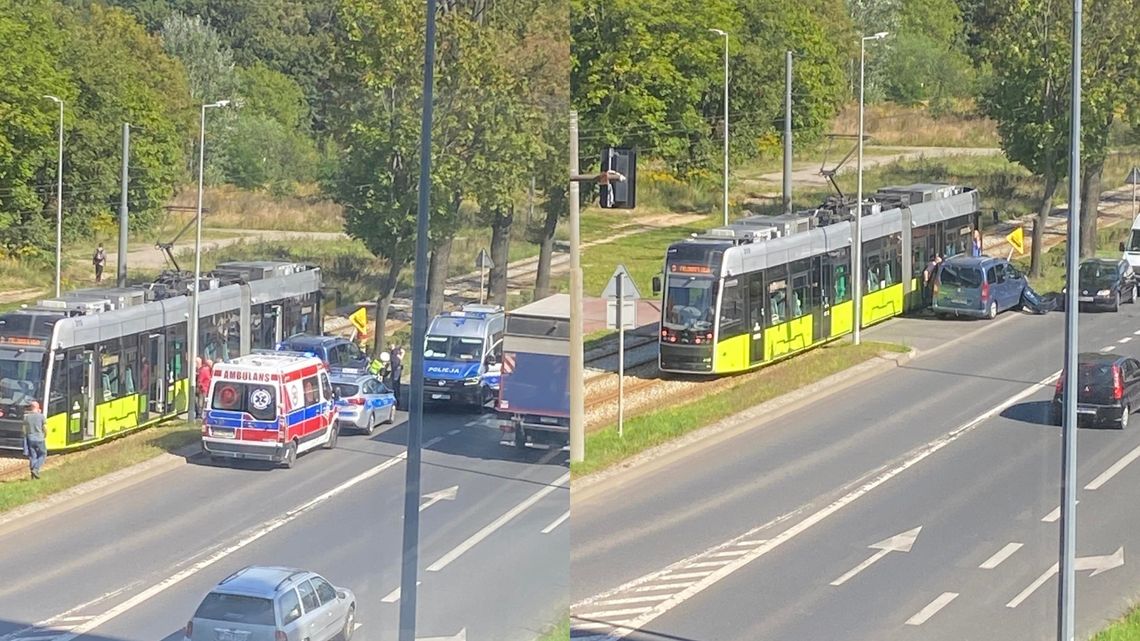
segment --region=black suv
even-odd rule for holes
[[[1080,353],[1078,357],[1077,398],[1077,411],[1078,423],[1082,418],[1097,423],[1116,423],[1121,430],[1128,426],[1131,412],[1140,405],[1140,361],[1132,357],[1102,353]],[[1067,375],[1063,371],[1057,382],[1051,408],[1051,422],[1055,425],[1061,425],[1063,408],[1063,391]]]

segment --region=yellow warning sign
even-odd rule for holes
[[[1024,246],[1023,241],[1024,239],[1022,227],[1017,227],[1009,234],[1005,238],[1019,254],[1024,254]]]
[[[361,307],[349,317],[349,319],[359,334],[363,335],[367,335],[367,315],[366,308]]]

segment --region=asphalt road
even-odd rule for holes
[[[359,641],[393,641],[397,638],[402,530],[407,425],[401,412],[394,427],[371,436],[343,434],[335,451],[317,450],[301,456],[293,470],[253,466],[214,466],[197,460],[105,498],[76,507],[0,537],[0,641],[181,641],[181,630],[203,596],[219,580],[247,564],[289,565],[313,570],[356,592]],[[464,630],[468,641],[531,641],[568,606],[568,480],[565,453],[532,449],[522,453],[500,444],[497,424],[491,417],[453,412],[426,413],[422,475],[423,495],[458,486],[453,499],[436,501],[422,510],[417,638],[451,637]]]
[[[1064,315],[1029,316],[1007,313],[994,322],[905,319],[866,333],[866,337],[905,341],[922,349],[943,345],[899,368],[847,388],[769,423],[736,431],[574,495],[571,567],[574,638],[622,638],[648,641],[753,641],[790,639],[1007,641],[1055,639],[1058,583],[1050,568],[1058,561],[1060,429],[1044,423],[1062,357]],[[1133,498],[1139,483],[1140,430],[1084,429],[1078,436],[1078,557],[1087,557],[1077,578],[1077,635],[1083,638],[1123,611],[1140,589],[1140,565],[1129,556],[1140,551],[1140,517]],[[1119,313],[1080,314],[1080,350],[1140,354],[1140,305],[1124,305]]]

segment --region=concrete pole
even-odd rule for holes
[[[1072,56],[1071,135],[1067,277],[1065,352],[1065,376],[1063,391],[1064,416],[1062,423],[1062,469],[1059,556],[1058,641],[1070,641],[1074,640],[1075,590],[1076,498],[1077,492],[1076,472],[1077,420],[1076,376],[1078,356],[1078,277],[1080,254],[1080,188],[1081,78],[1082,0],[1074,0],[1073,11]]]
[[[853,331],[853,344],[859,345],[861,340],[862,276],[861,251],[861,232],[863,173],[864,104],[865,66],[865,43],[867,38],[863,37],[861,41],[860,64],[858,132],[856,212],[854,226],[852,259],[853,285],[853,312],[854,316]]]
[[[422,452],[424,367],[423,354],[428,317],[428,245],[430,205],[433,102],[436,26],[436,0],[427,0],[426,12],[425,59],[423,86],[423,97],[416,244],[414,275],[415,290],[413,308],[412,350],[412,374],[408,421],[408,434],[403,527],[403,547],[401,573],[399,620],[399,641],[415,641],[419,547],[419,505],[421,494],[421,456]]]
[[[729,225],[728,197],[729,191],[729,57],[729,47],[728,34],[724,33],[725,42],[724,63],[724,120],[723,183],[723,211],[724,225]]]
[[[786,54],[785,63],[785,82],[786,86],[785,97],[784,149],[783,194],[784,213],[788,214],[792,213],[792,154],[793,150],[792,133],[792,80],[793,76],[792,61],[792,51],[788,50]]]
[[[570,112],[569,166],[570,172],[569,198],[570,254],[570,375],[569,384],[570,406],[570,462],[580,462],[584,460],[584,354],[582,316],[583,294],[583,278],[580,261],[580,191],[578,183],[574,179],[579,170],[578,117],[576,110]]]
[[[127,264],[128,212],[129,160],[129,145],[130,127],[129,123],[123,123],[123,151],[121,181],[121,192],[119,216],[118,262],[117,271],[117,286],[121,288],[127,287]]]

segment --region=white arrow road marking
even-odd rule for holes
[[[945,592],[905,622],[908,625],[921,625],[957,597],[959,593]]]
[[[242,549],[301,516],[326,501],[398,464],[407,458],[407,450],[398,455],[364,472],[273,519],[262,524],[231,545],[218,551],[202,560],[152,586],[101,614],[76,627],[63,636],[58,637],[56,641],[72,641],[132,609],[219,561]]]
[[[880,550],[854,568],[830,583],[833,586],[838,586],[844,583],[891,552],[909,552],[917,538],[921,528],[921,525],[911,530],[901,533],[867,547]]]
[[[1124,550],[1121,546],[1116,552],[1110,555],[1105,555],[1085,557],[1076,557],[1074,565],[1075,572],[1092,570],[1090,577],[1124,565]],[[1055,563],[1050,569],[1045,572],[1005,606],[1011,608],[1016,608],[1059,571],[1059,565]]]
[[[570,480],[570,473],[568,472],[560,478],[540,490],[485,527],[427,568],[428,572],[438,572],[521,513],[555,490],[564,489],[564,484]]]
[[[1105,484],[1121,471],[1128,465],[1140,457],[1140,445],[1127,454],[1088,484],[1084,489],[1089,490],[1097,490]]]
[[[747,541],[779,522],[806,510],[802,507],[773,521],[757,527],[730,541],[673,564],[665,569],[654,572],[629,582],[614,590],[584,600],[570,606],[574,618],[589,607],[604,604],[604,600],[618,593],[634,591],[640,586],[662,578],[669,572],[680,569],[712,552],[718,552],[730,546],[743,546],[742,542],[754,542],[759,544],[702,579],[688,585],[680,584],[681,590],[657,606],[632,620],[610,625],[611,631],[600,637],[606,641],[614,641],[624,638],[771,551],[802,534],[826,519],[970,432],[992,417],[1053,383],[1059,375],[1059,371],[1030,386],[939,438],[913,450],[898,464],[874,475],[869,474],[858,481],[856,486],[846,494],[766,541]],[[573,631],[582,625],[572,621],[572,637],[579,638]]]
[[[467,637],[465,628],[462,628],[456,635],[444,637],[417,637],[417,641],[466,641]]]
[[[544,528],[541,532],[543,534],[548,534],[555,529],[569,518],[570,514],[569,510],[568,510],[549,525]]]
[[[1024,545],[1018,542],[1011,542],[1005,546],[979,566],[980,569],[994,569]]]
[[[420,506],[419,511],[422,512],[432,505],[444,500],[451,501],[455,500],[459,487],[457,484],[448,488],[424,495],[426,502]]]
[[[401,589],[402,588],[398,587],[387,595],[381,599],[383,603],[395,603],[400,599]],[[416,586],[422,585],[422,581],[417,581]]]

